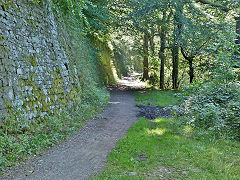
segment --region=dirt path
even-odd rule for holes
[[[84,128],[71,137],[69,141],[64,142],[57,147],[50,150],[43,156],[33,158],[27,162],[25,166],[17,168],[18,172],[15,169],[8,178],[3,179],[34,180],[82,180],[87,179],[91,176],[101,171],[107,161],[107,156],[115,145],[115,143],[125,135],[132,124],[137,121],[136,114],[137,114],[137,110],[134,98],[132,94],[132,87],[138,88],[140,84],[136,87],[136,82],[130,77],[120,81],[120,82],[117,86],[110,88],[111,92],[111,101],[102,114],[100,118],[88,122]]]

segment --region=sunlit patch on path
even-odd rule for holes
[[[140,74],[136,73],[132,73],[134,74],[131,74],[127,77],[122,78],[124,79],[119,79],[118,82],[118,84],[111,86],[108,88],[110,89],[127,90],[137,90],[142,89],[146,86],[146,82],[144,82],[140,81]]]

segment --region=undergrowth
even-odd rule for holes
[[[174,95],[174,91],[162,91],[155,90],[151,91],[143,91],[134,94],[137,102],[137,104],[145,105],[149,104],[150,105],[160,106],[162,107],[176,104],[180,99],[180,98]],[[173,98],[168,98],[171,97]],[[150,97],[152,98],[149,98]]]
[[[240,101],[239,103],[240,96],[239,85],[236,85],[236,83],[230,83],[226,84],[213,82],[207,82],[209,83],[197,84],[197,83],[190,86],[187,94],[186,92],[186,100],[184,104],[179,109],[179,114],[185,122],[202,133],[206,134],[210,134],[217,137],[226,137],[232,139],[240,140]]]
[[[96,114],[98,112],[102,110],[109,100],[109,95],[106,89],[102,88],[103,89],[98,89],[98,96],[94,97],[89,94],[82,94],[82,101],[74,102],[71,105],[67,104],[62,106],[60,112],[56,113],[52,116],[44,118],[39,118],[34,121],[29,122],[28,128],[21,129],[16,122],[15,124],[16,119],[12,119],[8,118],[4,119],[1,124],[0,133],[0,174],[3,174],[7,167],[13,166],[33,155],[41,154],[42,151],[48,147],[50,147],[66,138],[85,124],[86,120],[92,119]]]
[[[239,158],[240,154],[240,145],[237,141],[215,138],[208,135],[199,135],[189,126],[184,125],[180,119],[174,117],[168,118],[163,118],[159,117],[154,120],[150,120],[143,118],[139,118],[139,121],[130,128],[127,135],[123,139],[118,142],[116,146],[110,154],[108,158],[108,162],[102,173],[92,179],[137,179],[135,180],[142,179],[239,179],[240,175],[240,162]],[[175,98],[174,92],[151,91],[144,93],[137,93],[136,96],[139,102],[143,102],[140,100],[148,100],[151,102],[156,101],[155,104],[160,105],[173,105],[177,102]],[[156,98],[157,97],[164,97],[164,99]]]
[[[3,174],[7,168],[13,166],[35,154],[39,154],[48,147],[50,147],[66,138],[85,124],[86,120],[92,119],[96,114],[98,112],[102,110],[109,100],[109,94],[104,85],[115,82],[110,64],[111,58],[109,57],[111,53],[108,48],[95,47],[89,36],[83,34],[82,25],[78,23],[72,18],[68,18],[68,15],[62,17],[60,12],[59,14],[55,14],[59,20],[58,29],[59,27],[59,36],[63,37],[59,40],[63,46],[70,63],[70,69],[72,73],[74,82],[79,90],[77,101],[62,105],[55,113],[48,117],[35,119],[27,124],[24,129],[20,127],[17,118],[6,118],[1,122],[0,133],[0,174]]]

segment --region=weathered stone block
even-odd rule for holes
[[[0,5],[0,110],[5,108],[3,101],[10,101],[15,108],[23,106],[27,101],[26,110],[19,118],[33,119],[38,116],[46,116],[48,111],[53,111],[57,107],[53,104],[58,104],[65,96],[64,92],[69,92],[69,88],[76,77],[68,70],[69,64],[68,58],[61,43],[63,42],[60,31],[65,31],[59,27],[50,8],[48,9],[39,6],[33,7],[32,5],[26,6],[22,0],[11,0],[17,5],[14,7],[10,7],[9,11],[4,11]],[[57,72],[59,77],[53,75]],[[46,109],[45,104],[48,104]],[[41,110],[44,112],[37,112]]]

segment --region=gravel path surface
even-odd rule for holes
[[[61,143],[58,147],[53,148],[47,151],[43,156],[35,157],[26,162],[24,166],[15,168],[9,172],[10,176],[2,178],[5,180],[9,179],[26,180],[84,180],[101,171],[107,161],[107,156],[115,145],[116,142],[124,136],[131,125],[137,121],[137,109],[133,95],[133,88],[139,88],[140,83],[136,84],[133,77],[122,79],[117,86],[110,88],[111,92],[111,100],[109,104],[102,113],[102,116],[87,123],[86,126],[81,129],[71,137],[69,141]]]

